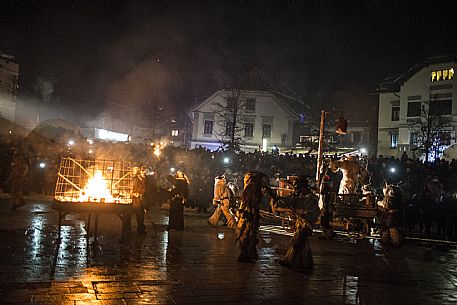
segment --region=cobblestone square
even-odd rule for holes
[[[146,225],[148,234],[144,236],[133,236],[129,243],[120,243],[121,221],[114,215],[100,215],[98,244],[91,238],[87,245],[84,214],[69,214],[63,222],[61,243],[57,238],[57,212],[51,209],[51,197],[36,196],[28,199],[28,204],[15,211],[10,210],[6,199],[2,199],[0,208],[1,214],[0,231],[1,245],[0,304],[283,304],[456,304],[457,272],[455,266],[457,252],[454,246],[444,246],[408,242],[398,249],[383,249],[377,239],[354,241],[342,235],[332,241],[318,240],[319,232],[313,235],[311,243],[315,264],[314,270],[301,273],[283,267],[276,262],[284,253],[291,235],[276,224],[264,222],[261,228],[260,259],[255,264],[237,263],[238,250],[234,232],[222,226],[211,227],[206,223],[209,215],[188,210],[185,215],[185,231],[166,231],[168,210],[160,208],[151,209]]]

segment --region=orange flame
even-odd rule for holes
[[[110,191],[101,171],[96,171],[94,176],[91,178],[89,180],[85,187],[81,191],[78,200],[84,202],[88,201],[109,202],[114,202],[115,200]]]

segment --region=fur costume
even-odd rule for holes
[[[314,264],[308,239],[312,234],[312,226],[317,220],[320,214],[317,196],[310,191],[306,177],[299,177],[299,178],[296,184],[296,190],[291,211],[296,219],[295,224],[295,231],[294,235],[290,241],[286,255],[278,262],[282,265],[294,269],[311,269]]]
[[[236,221],[234,216],[230,210],[230,202],[232,195],[230,190],[227,185],[224,177],[215,177],[214,191],[213,204],[217,206],[212,216],[209,218],[208,223],[213,226],[216,226],[222,213],[223,213],[227,220],[227,227],[232,229],[236,227]]]
[[[260,172],[252,172],[245,175],[244,180],[244,188],[241,197],[241,202],[240,207],[237,213],[239,218],[237,225],[237,240],[240,246],[240,253],[238,260],[242,262],[254,262],[258,259],[257,246],[259,240],[258,233],[260,225],[260,206],[263,195],[262,191],[266,189],[270,190],[268,183],[268,177],[264,174]]]
[[[295,224],[295,232],[293,237],[289,242],[289,246],[287,252],[283,258],[279,262],[280,264],[289,268],[296,269],[311,269],[314,265],[312,254],[308,239],[312,234],[312,228],[310,224],[303,218],[297,217]]]
[[[334,172],[341,171],[343,175],[339,188],[339,194],[356,194],[358,184],[359,176],[364,170],[363,168],[357,161],[354,157],[346,157],[348,158],[336,161],[330,161],[329,168]]]
[[[390,243],[394,246],[401,246],[402,241],[402,237],[399,230],[400,220],[399,210],[401,206],[403,198],[403,191],[400,187],[392,185],[385,185],[383,190],[384,196],[383,200],[378,202],[378,206],[380,207],[381,231],[381,243]]]

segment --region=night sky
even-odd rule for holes
[[[220,88],[266,86],[299,97],[310,104],[313,109],[321,109],[323,101],[327,103],[325,107],[350,108],[355,103],[364,105],[363,110],[370,111],[377,100],[372,94],[381,80],[389,76],[405,72],[412,66],[431,56],[457,54],[457,5],[452,1],[311,1],[303,2],[281,1],[165,1],[83,1],[2,1],[0,12],[0,51],[13,55],[19,60],[21,72],[21,94],[33,94],[52,104],[78,105],[78,109],[102,111],[109,101],[140,108],[152,103],[160,104],[171,110],[188,108]]]

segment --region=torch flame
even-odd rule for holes
[[[153,153],[158,157],[160,156],[161,152],[161,151],[160,147],[156,146]]]

